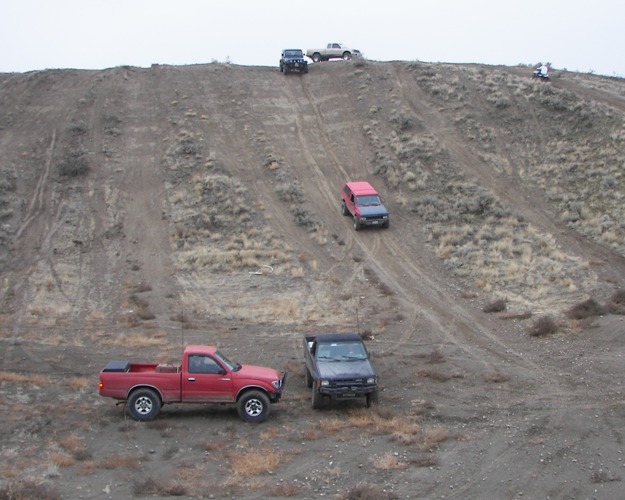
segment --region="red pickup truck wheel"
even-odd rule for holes
[[[158,395],[154,390],[148,389],[139,389],[131,393],[128,399],[128,412],[133,419],[141,421],[149,421],[154,419],[160,411],[161,405],[160,397]]]
[[[238,400],[237,407],[238,412],[241,418],[249,422],[253,422],[258,423],[263,422],[268,418],[270,401],[268,397],[263,392],[257,391],[248,391]]]
[[[341,212],[343,216],[351,215],[348,209],[344,200],[342,202],[341,208]]]

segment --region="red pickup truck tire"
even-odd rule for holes
[[[128,411],[133,419],[140,421],[149,421],[154,419],[159,413],[161,406],[161,401],[159,395],[154,390],[145,388],[133,391],[128,399]]]
[[[268,418],[270,401],[268,397],[263,392],[257,391],[248,391],[241,396],[237,403],[237,409],[240,417],[247,422],[258,423],[264,422]]]
[[[343,216],[347,216],[351,214],[350,213],[348,209],[344,200],[342,202],[341,208],[341,212]]]

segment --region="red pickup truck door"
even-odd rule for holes
[[[202,354],[189,354],[187,371],[183,373],[182,386],[182,402],[232,402],[234,398],[233,395],[231,373],[229,372],[211,356]]]

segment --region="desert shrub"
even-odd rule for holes
[[[375,485],[366,483],[361,483],[351,488],[348,492],[338,498],[342,500],[393,500],[399,498],[396,494],[382,490],[381,488]]]
[[[62,495],[50,487],[50,486],[29,480],[21,480],[11,482],[1,488],[0,489],[0,500],[28,500],[36,498],[48,500],[61,500]]]
[[[306,228],[311,232],[316,225],[316,224],[311,215],[308,211],[298,206],[294,206],[292,210],[293,216],[295,221],[297,225],[302,226]]]
[[[297,484],[289,483],[281,483],[276,485],[270,489],[270,495],[273,497],[299,497],[299,487]]]
[[[531,326],[528,331],[529,335],[534,337],[543,336],[555,333],[557,330],[557,325],[554,319],[550,316],[542,316],[535,321]]]
[[[88,129],[87,125],[84,121],[80,121],[78,122],[73,123],[69,126],[69,130],[72,135],[77,136],[85,135],[87,133]]]
[[[153,495],[164,496],[183,496],[187,494],[186,488],[182,484],[176,483],[166,483],[157,479],[147,478],[144,480],[134,482],[134,494],[137,496],[149,496]]]
[[[502,312],[502,314],[499,314],[498,317],[503,320],[523,320],[528,319],[532,317],[532,312],[529,310],[525,310],[521,311],[514,311]]]
[[[600,305],[593,299],[589,299],[587,300],[576,304],[569,309],[566,314],[570,319],[576,319],[578,320],[601,315],[605,313],[605,308]]]
[[[408,463],[416,467],[432,467],[437,465],[441,462],[437,456],[430,453],[426,453],[428,454],[423,454],[416,457],[408,460]]]
[[[129,298],[129,302],[133,307],[134,312],[137,317],[143,320],[147,320],[154,319],[155,315],[149,310],[149,305],[147,301],[143,298],[139,297],[135,294],[131,294]]]
[[[0,180],[0,193],[5,193],[14,192],[17,187],[16,179],[16,175],[11,171],[6,170],[8,169],[3,169],[1,173]]]
[[[362,57],[357,57],[352,59],[352,64],[357,68],[365,68],[367,65],[367,61],[364,57],[360,56]]]
[[[70,178],[77,177],[85,174],[88,172],[89,168],[85,153],[81,151],[76,151],[67,155],[63,161],[57,165],[57,169],[60,176]]]
[[[488,373],[483,377],[486,382],[499,384],[500,383],[506,382],[510,380],[510,375],[497,371],[493,371]]]
[[[294,180],[294,181],[279,183],[275,188],[276,193],[281,201],[292,203],[304,203],[304,198],[303,191],[298,181]]]
[[[591,475],[591,483],[596,484],[605,483],[615,481],[620,481],[621,479],[620,477],[613,474],[608,471],[602,469],[598,469],[600,470],[594,471]]]
[[[494,301],[489,303],[484,306],[483,311],[487,313],[501,312],[505,311],[506,307],[506,300],[504,299],[498,299]]]
[[[175,153],[178,156],[188,157],[189,156],[195,156],[199,154],[201,149],[195,140],[191,135],[182,135],[179,139],[179,143]]]
[[[606,308],[611,314],[625,315],[625,290],[622,289],[615,292],[610,298],[607,304]]]
[[[411,115],[404,112],[398,112],[393,114],[390,118],[390,122],[396,125],[399,131],[405,132],[413,128],[415,124],[415,118]]]
[[[114,115],[105,115],[103,118],[104,126],[104,130],[106,134],[114,137],[118,137],[122,133],[118,127],[119,124],[121,124],[121,119]]]

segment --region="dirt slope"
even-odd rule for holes
[[[85,71],[57,70],[0,76],[0,159],[2,351],[0,373],[2,493],[69,498],[126,498],[135,496],[353,498],[616,498],[623,475],[623,315],[609,313],[574,321],[565,312],[590,297],[601,310],[625,284],[625,227],[621,224],[625,186],[625,85],[622,80],[554,71],[551,83],[532,82],[528,68],[362,62],[314,63],[308,75],[283,75],[275,68],[253,68],[219,64]],[[245,425],[230,408],[166,407],[158,420],[147,425],[125,420],[121,407],[96,395],[97,373],[108,359],[176,361],[183,343],[215,343],[238,361],[269,365],[290,371],[285,397],[264,426]],[[379,409],[365,410],[360,403],[330,404],[324,411],[312,412],[301,366],[302,334],[357,330],[366,335],[383,388]],[[390,229],[354,231],[339,209],[339,190],[344,180],[369,180],[382,192],[392,217]],[[237,470],[236,463],[276,455],[280,462],[270,474]],[[543,338],[528,335],[533,323],[544,316],[554,320],[558,331]],[[507,304],[499,315],[482,312],[498,298]]]

